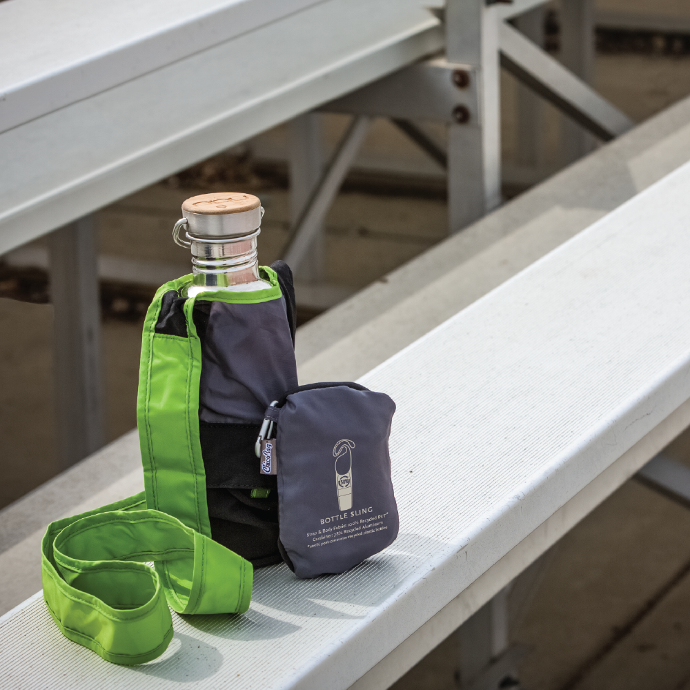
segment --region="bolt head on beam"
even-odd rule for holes
[[[454,108],[452,113],[454,121],[460,124],[466,124],[470,119],[470,111],[465,105],[459,105]]]
[[[463,89],[470,85],[470,75],[468,71],[460,69],[455,69],[452,73],[452,78],[453,82],[458,88]]]

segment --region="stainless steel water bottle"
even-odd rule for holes
[[[192,249],[193,283],[186,288],[186,297],[191,297],[201,292],[211,290],[252,291],[266,288],[269,284],[259,276],[257,246],[263,212],[259,198],[251,194],[236,192],[226,192],[199,195],[187,199],[182,206],[183,217],[173,227],[173,239],[179,246]]]
[[[177,287],[164,298],[159,317],[159,333],[167,333],[175,319],[182,319],[184,323],[170,334],[194,334],[199,340],[200,366],[198,398],[189,397],[198,418],[199,441],[205,470],[207,507],[212,535],[215,540],[247,559],[256,567],[279,562],[277,481],[275,476],[263,476],[253,449],[267,406],[298,386],[294,351],[295,303],[291,271],[285,263],[277,262],[270,267],[258,267],[257,243],[263,212],[259,198],[239,191],[198,195],[187,199],[182,206],[183,217],[174,225],[173,236],[176,243],[191,250],[192,276],[176,282]]]

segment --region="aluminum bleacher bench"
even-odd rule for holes
[[[87,0],[31,0],[0,5],[0,39],[9,57],[0,68],[0,158],[12,164],[3,172],[0,187],[0,254],[207,157],[442,48],[443,36],[438,21],[416,0],[398,0],[394,6],[385,0],[204,0],[200,3],[127,0],[96,12]],[[322,30],[337,25],[338,31]]]
[[[605,141],[628,131],[634,123],[504,21],[542,5],[545,0],[513,0],[509,3],[455,0],[431,12],[425,0],[206,0],[190,4],[175,0],[124,1],[97,8],[87,0],[27,0],[0,3],[0,40],[6,55],[0,74],[0,255],[48,233],[52,297],[57,323],[54,358],[60,379],[58,386],[58,464],[64,469],[102,446],[104,437],[97,294],[95,210],[281,123],[296,119],[290,135],[294,145],[290,168],[293,213],[297,215],[285,257],[298,270],[319,274],[318,252],[307,251],[320,231],[324,215],[366,132],[370,116],[390,118],[447,169],[449,231],[460,230],[500,204],[500,122],[499,63]],[[304,154],[315,141],[312,111],[317,108],[356,116],[322,175],[319,155]],[[446,124],[448,135],[445,145],[436,144],[413,123],[417,120],[435,120]],[[578,35],[580,23],[568,22],[563,34]]]
[[[100,358],[96,225],[93,211],[253,136],[443,49],[444,35],[440,22],[423,5],[422,0],[227,0],[202,0],[192,3],[162,0],[125,0],[98,8],[87,0],[27,0],[23,2],[0,2],[0,42],[4,54],[0,73],[0,256],[49,232],[51,296],[56,315],[55,361],[57,374],[58,463],[62,470],[104,445],[104,418]]]
[[[501,589],[690,424],[690,274],[687,270],[690,169],[688,163],[360,378],[369,387],[389,393],[398,403],[391,442],[396,490],[401,514],[401,534],[392,547],[342,576],[299,581],[282,565],[256,571],[253,605],[245,616],[174,617],[175,639],[166,655],[148,665],[128,668],[110,665],[59,635],[38,594],[5,616],[0,623],[1,671],[5,687],[93,688],[176,687],[185,682],[200,687],[345,689],[387,687]]]

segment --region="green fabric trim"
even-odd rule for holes
[[[243,613],[248,609],[251,597],[253,570],[249,562],[167,514],[146,508],[145,494],[142,493],[104,507],[51,523],[42,541],[42,573],[44,597],[52,618],[66,637],[92,650],[107,661],[125,665],[146,663],[164,652],[173,636],[172,620],[168,605],[181,614],[208,613]],[[160,572],[173,563],[178,576],[169,580]],[[154,561],[154,569],[145,564]]]
[[[235,292],[224,290],[201,293],[185,301],[184,309],[188,338],[157,334],[155,330],[164,294],[171,290],[179,291],[192,283],[192,275],[187,275],[159,287],[147,312],[143,328],[137,408],[137,418],[148,507],[174,515],[186,525],[209,537],[211,532],[207,506],[205,475],[200,443],[198,414],[201,365],[201,346],[192,315],[195,302],[199,300],[232,303],[258,303],[281,298],[282,294],[275,272],[267,267],[261,267],[261,276],[270,283],[271,288],[250,292]]]
[[[259,270],[261,278],[270,283],[272,287],[261,290],[244,292],[235,292],[227,290],[208,291],[200,293],[194,297],[195,300],[211,301],[218,301],[228,303],[259,303],[281,298],[282,294],[275,271],[269,267],[262,266]]]
[[[266,498],[270,495],[271,489],[263,488],[256,488],[251,490],[250,495],[251,498]]]
[[[191,317],[192,299],[185,303],[189,337],[163,336],[155,333],[163,295],[170,290],[179,290],[191,277],[184,277],[160,287],[147,313],[143,329],[137,413],[145,485],[148,507],[173,515],[186,525],[210,538],[211,534],[206,502],[205,476],[199,439],[198,402],[201,361],[200,343]]]
[[[261,266],[259,272],[261,278],[270,283],[270,287],[262,290],[243,292],[236,292],[225,289],[219,289],[215,291],[208,290],[198,294],[193,299],[208,301],[219,301],[227,303],[258,303],[282,298],[282,294],[276,273],[271,267]],[[162,285],[157,291],[147,313],[147,317],[153,306],[157,303],[158,307],[153,323],[154,327],[160,310],[160,303],[164,294],[172,289],[178,292],[193,285],[193,274],[188,274]]]

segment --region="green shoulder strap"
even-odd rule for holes
[[[104,659],[117,664],[132,665],[150,661],[164,652],[173,636],[172,620],[168,604],[179,613],[244,613],[249,607],[252,588],[252,565],[246,560],[167,514],[146,508],[146,496],[142,493],[95,510],[51,523],[42,541],[42,566],[43,594],[52,618],[66,637],[92,650]],[[158,572],[159,566],[175,562],[178,566],[178,577],[165,582]]]
[[[51,523],[42,541],[42,571],[44,599],[56,624],[66,637],[88,648],[109,662],[127,665],[141,664],[161,655],[174,635],[169,607],[180,613],[243,613],[248,609],[252,590],[253,569],[249,562],[212,540],[206,502],[205,475],[199,439],[198,408],[201,348],[192,317],[194,299],[187,300],[184,307],[188,330],[188,338],[154,332],[164,294],[188,284],[190,275],[160,287],[149,309],[144,323],[137,411],[146,492],[101,508]],[[202,299],[260,302],[281,297],[274,271],[262,268],[263,276],[271,282],[271,288],[255,293],[203,293]]]

